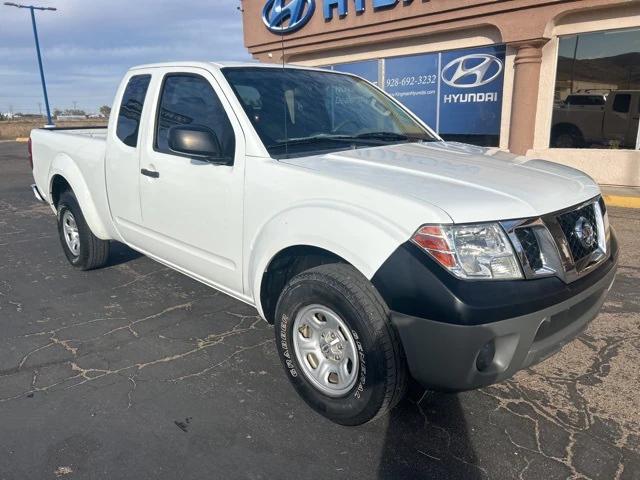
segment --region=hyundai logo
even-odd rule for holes
[[[596,232],[594,227],[592,223],[584,217],[580,217],[576,222],[574,229],[574,233],[580,242],[583,247],[587,249],[593,247],[597,240],[596,236]]]
[[[309,21],[313,14],[315,9],[315,0],[291,0],[287,2],[287,0],[267,0],[263,10],[262,18],[264,23],[271,32],[279,34],[290,33],[302,27]]]
[[[443,81],[448,85],[452,87],[463,88],[473,88],[488,84],[497,78],[501,73],[503,69],[503,62],[499,59],[492,55],[479,53],[462,56],[450,62],[443,68],[441,76]]]

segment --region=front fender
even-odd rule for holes
[[[369,279],[396,248],[407,240],[413,232],[366,209],[357,206],[326,200],[328,201],[309,201],[280,212],[266,222],[257,232],[249,246],[246,276],[248,283],[245,287],[246,293],[254,299],[259,312],[263,314],[260,298],[262,278],[271,261],[280,251],[293,246],[311,246],[321,248],[341,257],[351,264]]]
[[[87,224],[95,236],[101,239],[106,240],[112,239],[108,229],[98,213],[95,202],[88,186],[81,171],[73,159],[66,154],[61,153],[55,157],[50,167],[48,187],[49,198],[52,199],[52,194],[53,180],[56,175],[63,177],[70,186],[77,199]]]

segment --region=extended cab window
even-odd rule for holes
[[[617,94],[614,99],[613,108],[614,111],[620,113],[628,113],[630,108],[631,96],[630,94]]]
[[[147,91],[151,77],[150,75],[137,75],[130,78],[123,95],[119,111],[116,132],[117,137],[125,144],[131,147],[136,147],[138,138],[141,115]]]
[[[171,127],[181,125],[201,126],[209,128],[217,136],[225,158],[233,159],[235,151],[235,137],[233,129],[224,108],[209,82],[201,76],[185,74],[171,74],[166,77],[163,85],[156,128],[155,149],[160,152],[174,154],[168,147],[168,134]]]

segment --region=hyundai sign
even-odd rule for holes
[[[381,86],[385,91],[404,104],[437,132],[446,135],[485,135],[498,136],[500,131],[505,53],[505,45],[497,45],[481,48],[389,58],[384,59],[384,77]],[[333,69],[357,74],[371,81],[377,66],[376,60],[354,64],[334,65]]]
[[[352,8],[355,13],[359,14],[365,11],[368,5],[375,11],[382,9],[392,8],[399,4],[400,0],[267,0],[263,9],[263,22],[270,31],[277,34],[291,33],[306,25],[315,12],[316,2],[323,1],[322,9],[325,21],[330,21],[334,18],[332,13],[337,12],[339,18],[344,18]],[[413,0],[402,0],[402,4],[409,4]]]
[[[504,74],[505,48],[504,44],[471,50],[455,51],[441,53],[441,62],[438,133],[450,134],[499,135],[501,117]]]
[[[267,28],[274,33],[282,34],[292,32],[297,30],[304,26],[311,18],[315,9],[315,0],[267,0],[263,10],[263,21]]]

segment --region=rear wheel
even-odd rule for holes
[[[345,425],[359,425],[386,413],[402,398],[406,390],[407,372],[403,350],[395,328],[390,324],[388,307],[370,282],[352,266],[344,264],[329,264],[313,268],[296,275],[285,287],[276,306],[276,341],[281,360],[294,387],[309,406],[334,422]]]
[[[73,266],[82,270],[89,270],[104,266],[108,260],[109,250],[109,242],[98,238],[92,233],[85,220],[76,198],[72,192],[66,191],[61,194],[58,204],[58,231],[63,250],[68,260]]]
[[[560,127],[555,129],[552,134],[551,145],[554,148],[580,148],[584,146],[584,141],[581,132],[576,128],[572,126],[566,127]]]

